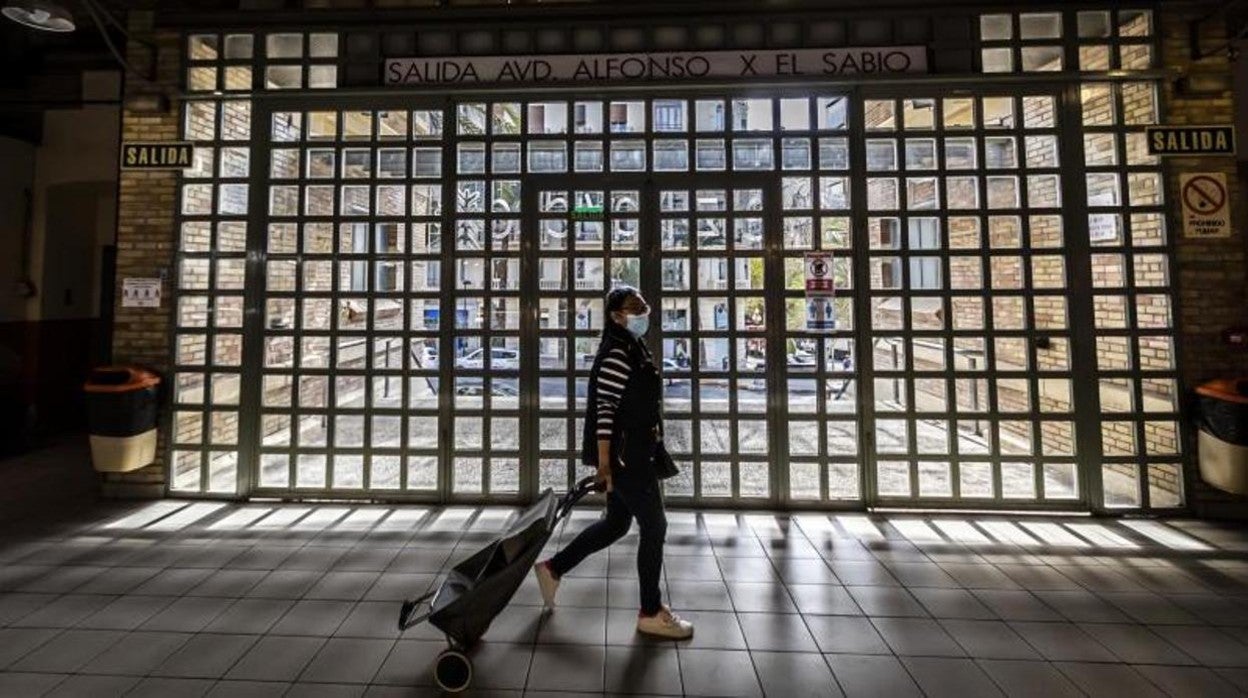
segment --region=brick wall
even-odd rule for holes
[[[136,363],[150,366],[165,375],[168,385],[170,361],[169,333],[173,315],[170,279],[165,282],[163,290],[165,295],[160,308],[121,308],[121,281],[126,277],[153,277],[172,272],[177,173],[168,171],[122,171],[119,178],[115,323],[113,341],[114,360],[119,363]],[[119,497],[154,497],[163,495],[168,438],[168,430],[161,428],[156,462],[133,473],[103,475],[103,495]],[[179,81],[180,47],[178,34],[169,33],[153,34],[151,12],[131,12],[130,28],[135,35],[155,42],[158,52],[156,69],[157,83],[175,86]],[[181,139],[176,106],[164,114],[137,113],[127,108],[122,111],[122,136],[124,140],[172,141]],[[139,45],[131,44],[127,59],[140,71],[148,70],[152,55]],[[125,97],[151,93],[151,87],[131,78],[126,80]]]
[[[1181,236],[1181,222],[1177,205],[1170,213],[1170,230],[1175,231],[1177,284],[1180,290],[1177,312],[1181,356],[1180,372],[1188,389],[1210,378],[1231,374],[1243,375],[1248,367],[1248,357],[1222,344],[1219,333],[1226,327],[1248,322],[1248,297],[1245,286],[1245,234],[1244,183],[1236,175],[1234,160],[1227,158],[1170,158],[1167,201],[1179,202],[1178,175],[1183,172],[1225,172],[1230,184],[1234,235],[1226,239],[1186,239]],[[1229,78],[1230,64],[1224,52],[1195,62],[1190,58],[1189,21],[1200,11],[1194,10],[1187,15],[1175,11],[1163,15],[1160,22],[1163,64],[1191,75],[1214,74]],[[1171,81],[1163,87],[1164,122],[1171,124],[1231,123],[1234,117],[1231,91],[1213,95],[1187,95],[1179,93]],[[1198,482],[1199,477],[1188,498],[1197,513],[1203,516],[1228,516],[1248,519],[1248,501],[1221,493]],[[1215,20],[1201,24],[1200,41],[1205,50],[1226,43],[1226,27]],[[1189,453],[1195,453],[1194,438],[1185,445]]]

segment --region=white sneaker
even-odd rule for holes
[[[542,561],[534,564],[534,570],[538,583],[540,592],[544,602],[545,607],[553,609],[556,605],[555,598],[560,581],[551,570],[548,561]]]
[[[692,623],[682,619],[664,605],[659,612],[652,616],[639,616],[637,624],[637,631],[651,635],[680,640],[691,638],[694,633],[694,627]]]

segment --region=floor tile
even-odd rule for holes
[[[559,608],[605,608],[608,604],[608,587],[606,578],[589,577],[579,578],[567,577],[562,579],[558,589],[557,602]],[[539,592],[537,600],[538,605],[542,603]]]
[[[133,589],[132,593],[144,595],[155,595],[178,596],[188,592],[213,573],[212,569],[196,568],[172,568],[161,571]]]
[[[873,560],[837,560],[830,561],[829,566],[841,583],[847,586],[900,586],[900,582],[881,564]]]
[[[400,686],[434,686],[431,670],[434,661],[438,654],[446,649],[446,643],[442,641],[422,641],[405,639],[397,641],[373,679],[373,683]]]
[[[848,698],[854,698],[858,696],[884,696],[900,698],[911,696],[922,696],[922,693],[898,659],[891,656],[869,656],[845,654],[827,654],[827,660],[841,688]]]
[[[1196,660],[1145,626],[1136,624],[1106,623],[1084,623],[1078,625],[1082,630],[1105,646],[1121,660],[1128,663],[1151,664],[1187,665],[1197,664]]]
[[[804,616],[809,628],[821,652],[828,653],[873,654],[891,654],[891,650],[868,618],[845,616]]]
[[[1116,698],[1129,695],[1133,698],[1164,698],[1165,694],[1142,675],[1129,666],[1121,664],[1057,662],[1053,665],[1091,698]]]
[[[798,585],[788,585],[788,590],[799,612],[806,614],[833,615],[862,615],[862,611],[846,588],[837,584],[802,584]]]
[[[62,632],[56,629],[42,628],[9,628],[0,630],[0,671],[6,667]]]
[[[267,573],[262,570],[221,569],[216,571],[188,592],[188,595],[203,596],[239,597],[243,595],[263,579]]]
[[[923,606],[905,589],[900,587],[860,586],[846,586],[847,590],[864,613],[869,616],[892,616],[927,617],[927,613]]]
[[[977,599],[1003,620],[1012,621],[1060,621],[1063,617],[1026,590],[974,590],[973,593]]]
[[[112,602],[116,597],[101,595],[66,594],[11,623],[11,627],[67,628],[75,625]]]
[[[20,697],[29,696],[39,696],[69,678],[63,674],[39,673],[0,672],[0,695]]]
[[[979,659],[975,661],[1010,698],[1052,698],[1067,697],[1074,698],[1084,695],[1073,683],[1048,662],[995,659]]]
[[[719,559],[719,566],[724,580],[730,582],[779,582],[779,576],[769,558],[763,557],[724,557]],[[669,578],[679,579],[682,577],[672,577],[669,573]]]
[[[175,600],[140,626],[141,630],[179,632],[199,632],[234,604],[234,599],[210,597],[183,597]]]
[[[342,638],[331,638],[321,648],[299,677],[299,681],[329,683],[368,684],[389,655],[394,640]]]
[[[366,593],[363,598],[368,601],[401,601],[419,596],[431,588],[437,577],[431,573],[382,573]]]
[[[742,582],[728,581],[728,586],[735,610],[740,613],[770,613],[783,614],[788,613],[797,614],[797,608],[783,584],[779,582],[764,583],[754,582]]]
[[[346,618],[333,633],[337,637],[396,639],[403,635],[397,626],[400,605],[393,602],[360,602],[354,606]]]
[[[1099,623],[1130,622],[1131,618],[1125,614],[1115,605],[1094,593],[1086,590],[1042,590],[1034,592],[1035,596],[1051,608],[1057,611],[1068,620],[1075,622]]]
[[[347,601],[303,600],[294,604],[286,614],[271,628],[270,632],[279,635],[316,636],[325,637],[333,634],[350,613],[355,604]]]
[[[293,698],[357,698],[364,695],[368,688],[365,684],[333,684],[293,683],[284,695]]]
[[[982,590],[1017,590],[1023,587],[992,565],[944,563],[940,566],[962,586],[969,589]]]
[[[29,614],[55,600],[58,595],[48,594],[9,592],[0,595],[0,627],[5,626]]]
[[[287,693],[292,685],[286,682],[231,680],[222,680],[212,685],[205,698],[268,698],[274,696],[280,696]]]
[[[752,651],[778,651],[815,652],[819,650],[801,615],[794,614],[752,613],[738,613],[738,619],[748,647]]]
[[[1215,670],[1220,677],[1236,686],[1243,693],[1248,694],[1248,669],[1232,668],[1220,668]]]
[[[879,634],[897,655],[960,657],[967,655],[962,647],[949,636],[935,620],[915,618],[873,618],[872,622]]]
[[[226,677],[230,679],[276,681],[293,681],[298,677],[325,642],[322,638],[293,637],[270,635],[262,638],[246,652],[240,660],[231,668]]]
[[[717,696],[751,698],[763,695],[748,652],[706,649],[694,649],[678,648],[680,674],[685,694],[689,696]]]
[[[903,585],[914,591],[916,587],[925,587],[955,589],[961,587],[960,583],[948,574],[937,564],[930,562],[892,562],[885,565],[892,575],[898,579]]]
[[[1042,659],[1040,655],[1004,622],[998,621],[964,620],[939,620],[940,624],[971,657],[997,659],[1037,660]]]
[[[1162,596],[1151,592],[1108,592],[1100,594],[1137,622],[1153,624],[1200,624],[1200,619],[1178,606],[1167,600]]]
[[[1103,645],[1075,625],[1062,622],[1049,623],[1037,622],[1016,622],[1009,625],[1049,661],[1079,661],[1110,662],[1117,661],[1115,655]]]
[[[204,633],[193,637],[168,657],[150,673],[156,676],[194,678],[215,678],[225,675],[232,666],[258,641],[259,637],[252,635],[236,635]]]
[[[821,558],[786,558],[780,559],[773,559],[772,562],[780,579],[787,585],[802,584],[831,584],[840,585],[840,581]]]
[[[202,679],[152,678],[148,678],[140,681],[130,692],[126,694],[126,698],[168,698],[173,695],[179,698],[198,698],[207,694],[213,688],[215,681]]]
[[[137,676],[146,676],[189,640],[193,636],[185,633],[159,632],[132,632],[122,638],[109,648],[97,655],[80,669],[81,672],[91,674],[113,674]]]
[[[1235,686],[1210,669],[1202,667],[1186,667],[1155,665],[1134,665],[1135,669],[1173,698],[1218,698],[1241,695]]]
[[[112,676],[81,674],[70,676],[58,684],[49,692],[42,694],[44,698],[99,698],[120,697],[125,695],[142,679],[137,676]],[[21,694],[9,694],[5,692],[0,684],[0,695],[39,695],[35,693]]]
[[[266,632],[294,605],[295,601],[268,599],[248,599],[244,598],[235,602],[209,623],[205,630],[209,632],[224,633],[261,634]]]
[[[1062,574],[1057,570],[1048,566],[1020,564],[995,564],[996,568],[1021,587],[1033,592],[1044,590],[1080,590],[1081,588],[1077,583]]]
[[[75,590],[77,593],[92,594],[124,594],[130,592],[162,571],[160,568],[130,567],[117,567],[108,569],[99,575],[94,577]]]
[[[282,569],[270,572],[266,577],[248,591],[244,596],[256,598],[300,599],[313,587],[324,573],[323,571],[309,570]]]
[[[668,584],[670,606],[679,613],[698,610],[723,611],[733,611],[733,602],[726,584],[718,581],[708,582],[681,580],[672,580]],[[635,585],[623,581],[621,588],[627,593],[628,603],[622,607],[632,608],[637,605]],[[616,587],[612,585],[611,593],[614,597]],[[621,607],[613,602],[612,607]]]
[[[606,650],[604,646],[574,645],[539,645],[534,648],[525,688],[531,690],[566,691],[604,691],[604,680]]]
[[[971,592],[963,589],[931,588],[912,588],[908,589],[931,615],[936,618],[993,619],[997,618],[996,614],[983,605]]]
[[[714,557],[694,556],[672,557],[664,560],[664,574],[668,580],[709,581],[724,579]],[[616,558],[613,554],[611,559],[612,569],[615,567]]]
[[[970,698],[1004,696],[1002,692],[982,670],[971,659],[940,657],[919,657],[912,656],[900,658],[903,664],[928,698]]]
[[[605,609],[559,608],[543,620],[537,635],[537,642],[544,644],[586,644],[596,646],[604,646],[606,639],[606,627],[607,613]]]
[[[22,586],[17,587],[18,591],[55,593],[62,594],[71,592],[105,571],[105,567],[96,566],[62,565],[50,569],[44,574],[29,580]]]
[[[43,643],[9,666],[9,670],[20,671],[59,672],[75,672],[97,655],[115,644],[123,638],[125,633],[117,631],[87,630],[67,630]]]
[[[823,656],[816,653],[776,652],[750,652],[764,695],[769,696],[783,696],[787,698],[838,698],[843,695]]]
[[[510,606],[503,609],[492,621],[484,637],[491,642],[516,643],[532,643],[536,641],[543,622],[543,612],[538,608]],[[427,624],[419,627],[437,639],[444,639],[443,635]],[[422,639],[413,634],[414,628],[405,632],[404,636],[413,639]],[[605,609],[591,610],[591,612],[601,612],[605,615]],[[562,609],[566,611],[578,611],[583,609]]]
[[[682,695],[682,688],[678,654],[676,648],[671,646],[636,646],[609,646],[606,651],[605,686],[608,691],[628,694],[671,695]]]
[[[1206,626],[1174,626],[1160,625],[1150,627],[1153,631],[1204,665],[1212,667],[1248,667],[1248,646],[1218,629]]]
[[[356,601],[362,598],[380,575],[375,572],[351,571],[329,571],[305,594],[304,598],[311,599],[343,600]]]
[[[133,630],[149,620],[177,599],[173,597],[132,596],[118,596],[116,599],[79,623],[76,627],[90,629],[102,629]]]

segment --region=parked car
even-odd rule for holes
[[[519,350],[495,347],[490,349],[490,370],[519,370]],[[479,348],[456,360],[455,367],[473,370],[481,370],[485,368],[485,348]]]

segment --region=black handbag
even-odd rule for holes
[[[674,460],[668,451],[663,441],[659,441],[656,445],[653,462],[653,468],[657,478],[661,480],[670,478],[679,474],[679,470]]]

